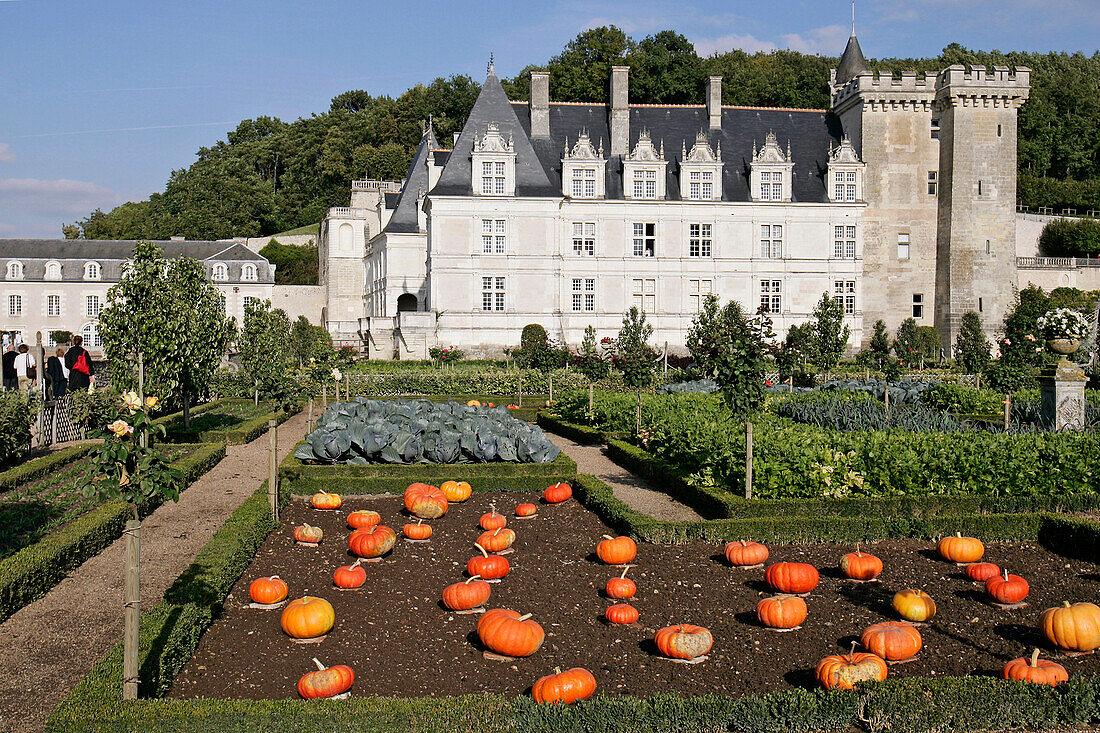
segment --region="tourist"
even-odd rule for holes
[[[74,392],[84,389],[88,389],[90,385],[94,383],[94,370],[89,352],[82,347],[83,340],[81,335],[74,335],[72,339],[73,346],[65,353],[64,365],[69,370],[67,391]]]
[[[53,400],[62,399],[65,395],[67,391],[68,371],[65,366],[64,361],[65,352],[64,348],[58,347],[53,356],[49,357],[46,363],[46,376],[50,383]]]
[[[13,341],[9,341],[6,346],[2,359],[2,381],[4,390],[13,390],[18,388],[17,376],[14,364],[17,354],[16,348]]]
[[[23,343],[18,347],[18,354],[15,359],[14,364],[17,377],[17,386],[20,391],[25,392],[30,392],[37,377],[37,364],[27,344]]]

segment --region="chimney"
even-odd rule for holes
[[[610,114],[611,140],[610,155],[627,155],[629,151],[629,97],[628,93],[629,71],[629,66],[613,66],[611,72],[611,110]]]
[[[532,71],[530,75],[530,112],[531,134],[533,138],[550,138],[549,111],[549,72]]]
[[[713,130],[717,130],[721,128],[722,105],[722,76],[710,76],[709,80],[707,100],[707,106],[709,117],[709,127]]]

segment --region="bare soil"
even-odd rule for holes
[[[602,595],[606,581],[620,572],[596,560],[594,546],[609,529],[575,500],[556,506],[541,505],[537,520],[515,520],[514,505],[535,499],[534,494],[478,495],[431,522],[434,532],[429,544],[410,544],[401,539],[383,562],[366,564],[367,583],[360,591],[338,592],[332,585],[332,570],[355,559],[348,553],[346,515],[351,509],[374,508],[397,533],[407,520],[399,497],[351,497],[341,510],[324,512],[298,502],[285,510],[283,526],[270,535],[169,693],[176,698],[269,699],[294,697],[297,678],[313,668],[312,656],[328,664],[350,664],[357,672],[353,695],[420,696],[486,692],[518,695],[555,667],[583,666],[594,673],[603,692],[646,696],[657,692],[747,694],[814,685],[813,669],[822,656],[846,652],[865,626],[897,618],[889,605],[894,592],[918,587],[934,597],[940,609],[932,624],[921,629],[925,645],[912,662],[891,666],[891,676],[995,675],[1009,659],[1026,655],[1037,645],[1075,674],[1100,672],[1100,653],[1069,659],[1047,648],[1036,629],[1040,611],[1063,602],[1095,599],[1100,588],[1100,566],[1059,557],[1029,543],[993,543],[985,558],[1027,578],[1032,585],[1027,608],[1003,612],[987,603],[983,587],[967,580],[961,569],[938,558],[928,541],[894,540],[864,546],[886,563],[880,582],[860,584],[841,578],[836,563],[852,546],[834,544],[773,546],[769,561],[812,562],[821,572],[821,583],[807,599],[810,617],[796,632],[776,633],[757,624],[754,611],[758,600],[773,594],[763,581],[764,571],[731,569],[717,545],[694,543],[677,546],[642,545],[630,575],[639,586],[632,602],[641,614],[639,628],[609,626],[601,616],[612,602]],[[530,657],[507,662],[486,660],[475,632],[478,615],[455,615],[440,604],[443,587],[461,580],[479,530],[477,520],[493,499],[517,534],[510,574],[494,587],[486,606],[532,613],[548,634],[543,647]],[[337,625],[319,644],[298,644],[280,630],[280,611],[246,609],[250,580],[275,573],[289,582],[291,598],[314,594],[332,602]],[[652,640],[656,629],[675,622],[708,626],[716,640],[708,661],[682,666],[657,656]],[[322,527],[326,538],[316,549],[293,544],[292,527],[305,521]]]

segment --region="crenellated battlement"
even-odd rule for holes
[[[961,65],[954,65],[937,73],[931,72],[919,75],[914,71],[903,71],[899,76],[892,72],[870,72],[858,75],[842,85],[835,84],[835,70],[830,70],[830,87],[832,91],[832,104],[834,109],[845,107],[858,99],[873,106],[929,106],[941,91],[971,98],[1026,98],[1030,83],[1030,69],[1023,67],[1010,68],[1005,66],[967,68]]]

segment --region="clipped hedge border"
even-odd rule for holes
[[[0,492],[6,492],[17,488],[27,483],[38,479],[65,465],[83,457],[95,446],[91,443],[71,446],[41,457],[35,458],[0,473]]]
[[[0,561],[0,621],[6,619],[28,604],[44,596],[72,570],[107,547],[121,536],[127,520],[131,518],[129,505],[118,500],[104,504],[51,533],[37,542]],[[221,444],[202,444],[191,454],[173,463],[184,475],[184,482],[187,487],[220,462],[225,455],[225,446]],[[146,516],[156,509],[163,501],[155,500],[139,505],[139,514]]]
[[[121,702],[122,643],[117,644],[51,715],[46,727],[52,731],[151,731],[189,733],[222,733],[299,730],[418,731],[430,733],[510,731],[520,733],[556,733],[560,731],[658,732],[708,730],[734,730],[758,733],[846,730],[873,722],[873,730],[928,731],[1073,728],[1100,721],[1100,676],[1077,676],[1056,688],[984,677],[910,678],[867,684],[855,692],[796,689],[743,697],[658,695],[648,698],[599,696],[570,706],[541,706],[524,696],[512,698],[496,695],[402,698],[354,697],[345,701],[280,700],[276,701],[143,699]],[[265,483],[227,520],[196,559],[165,594],[165,600],[142,617],[140,664],[144,696],[161,695],[191,655],[224,599],[274,525],[268,512]],[[596,511],[618,513],[628,522],[640,516],[615,499],[606,485],[587,475],[577,479],[578,497]]]
[[[185,431],[182,427],[182,421],[173,424],[181,427],[169,427],[167,437],[168,442],[224,442],[230,445],[246,444],[265,434],[268,430],[268,422],[274,418],[278,426],[298,412],[286,412],[276,410],[248,419],[231,428],[205,431]],[[217,401],[221,404],[228,402],[251,403],[248,399],[228,399]]]
[[[547,463],[525,463],[503,462],[443,464],[431,463],[403,464],[374,464],[363,466],[339,464],[307,464],[294,457],[293,451],[280,464],[280,477],[290,480],[301,478],[310,478],[342,481],[359,478],[397,478],[408,481],[419,478],[449,478],[459,474],[465,477],[501,478],[540,475],[577,474],[577,463],[562,451],[554,461]],[[301,441],[295,446],[295,450],[305,442]]]
[[[614,434],[606,433],[596,428],[566,421],[559,417],[550,415],[546,413],[539,413],[537,417],[537,424],[545,430],[560,435],[581,445],[604,444]]]

